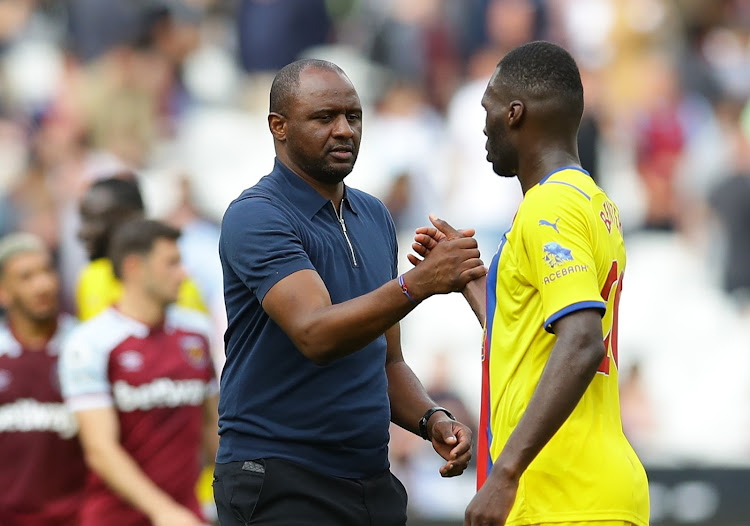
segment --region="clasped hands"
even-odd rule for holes
[[[487,275],[487,270],[482,261],[476,240],[472,237],[475,233],[474,229],[457,230],[447,223],[433,215],[429,215],[433,227],[421,227],[417,229],[412,247],[416,254],[408,254],[408,259],[416,267],[408,273],[409,290],[414,292],[420,301],[432,294],[442,294],[462,291],[469,282]]]

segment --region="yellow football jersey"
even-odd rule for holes
[[[121,284],[114,274],[111,262],[108,258],[100,258],[89,263],[80,274],[76,295],[76,300],[79,320],[85,321],[97,315],[118,301],[122,293],[122,288]],[[204,312],[208,312],[202,300],[197,287],[191,280],[185,280],[180,289],[177,303],[183,307],[190,308]]]
[[[506,524],[512,526],[565,521],[627,521],[639,526],[647,526],[649,518],[648,484],[645,470],[622,431],[618,391],[617,312],[626,257],[618,209],[583,169],[566,167],[551,173],[527,192],[509,231],[503,238],[489,270],[487,282],[487,317],[485,330],[483,412],[490,417],[479,440],[490,448],[487,462],[480,457],[480,485],[524,413],[556,341],[551,326],[554,321],[578,309],[592,308],[601,310],[607,356],[575,410],[521,477],[516,501]]]

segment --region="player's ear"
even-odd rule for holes
[[[525,115],[525,106],[523,102],[519,100],[514,100],[510,102],[507,117],[508,128],[514,128],[520,125]]]
[[[135,275],[139,270],[142,266],[144,257],[140,254],[133,253],[126,256],[122,261],[120,265],[120,279],[122,280]]]
[[[282,142],[286,142],[287,122],[286,117],[279,113],[271,112],[268,116],[268,120],[269,128],[275,140]]]

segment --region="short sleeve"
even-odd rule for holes
[[[385,214],[388,227],[389,240],[391,244],[392,248],[391,275],[392,280],[398,278],[398,244],[395,224],[391,215],[387,209],[383,204],[384,214]]]
[[[269,290],[279,281],[297,271],[314,268],[303,246],[300,236],[296,233],[290,218],[268,198],[259,196],[246,198],[232,203],[225,213],[221,228],[220,249],[223,260],[256,297],[260,303]]]
[[[113,402],[110,385],[107,374],[109,353],[92,344],[82,331],[74,330],[63,344],[59,359],[59,370],[60,382],[63,396],[67,405],[71,411],[78,411],[113,406]]]
[[[588,198],[574,189],[557,189],[553,190],[539,189],[520,217],[525,252],[528,258],[527,279],[541,293],[544,327],[549,332],[553,332],[552,323],[575,310],[594,308],[605,312],[606,305],[601,296],[593,250],[592,234],[587,216],[589,204]]]

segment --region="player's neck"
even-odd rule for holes
[[[541,181],[545,176],[554,171],[566,166],[580,166],[580,160],[577,153],[577,148],[554,146],[540,144],[535,150],[527,150],[527,154],[520,157],[519,162],[519,179],[524,195],[530,189]]]
[[[163,322],[165,315],[165,306],[140,290],[137,289],[124,287],[122,296],[117,304],[117,308],[122,314],[146,325],[152,327],[159,325]]]
[[[25,349],[34,351],[44,349],[49,341],[55,334],[57,327],[57,322],[56,318],[42,321],[32,319],[17,312],[12,311],[8,311],[7,314],[8,325],[14,337]]]

